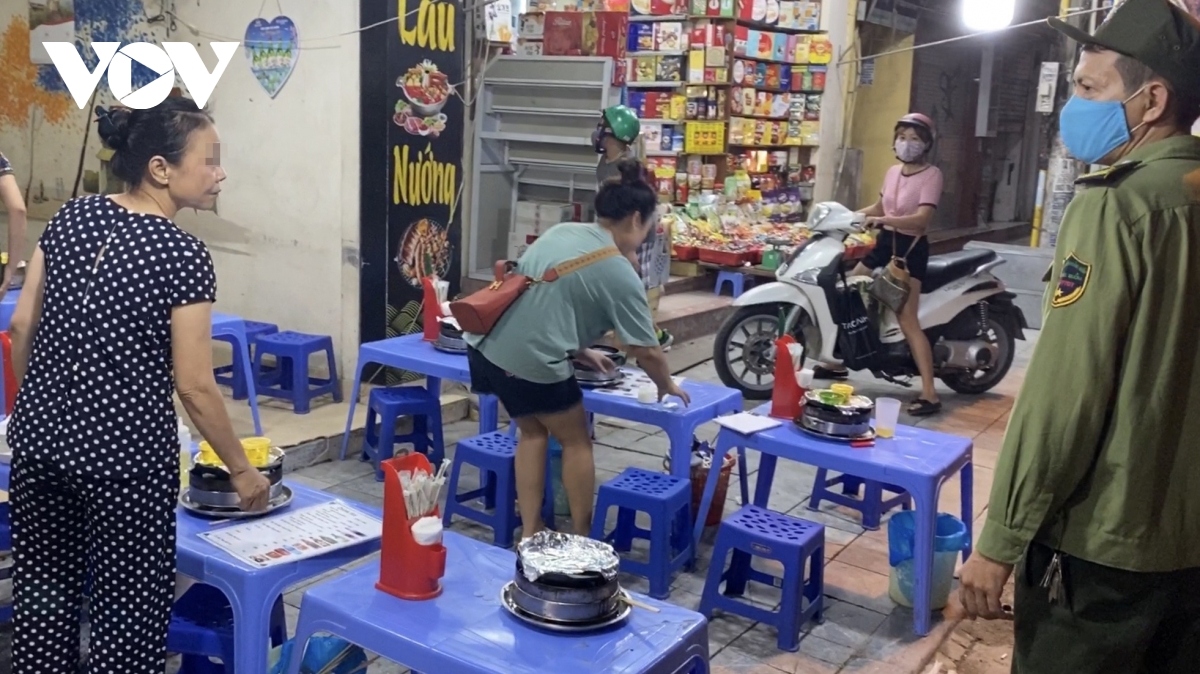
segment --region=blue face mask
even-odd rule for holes
[[[1141,90],[1123,101],[1096,101],[1073,96],[1064,107],[1060,114],[1060,131],[1064,143],[1073,157],[1090,164],[1096,164],[1113,151],[1130,141],[1132,132],[1141,126],[1129,129],[1125,114],[1125,103],[1140,94]]]

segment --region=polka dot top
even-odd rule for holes
[[[215,273],[206,245],[165,218],[128,211],[103,195],[70,200],[55,214],[39,242],[46,264],[43,307],[27,373],[18,394],[7,437],[17,461],[23,456],[55,462],[66,471],[111,479],[177,469],[178,449],[170,327],[172,307],[215,301]]]

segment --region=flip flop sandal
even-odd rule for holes
[[[918,398],[911,403],[907,409],[908,414],[912,416],[919,417],[931,416],[940,413],[942,406],[942,402],[931,402],[924,399]]]
[[[835,370],[818,365],[813,368],[813,380],[832,380],[839,381],[848,379],[849,375],[848,371],[844,370]]]

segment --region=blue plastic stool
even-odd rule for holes
[[[312,398],[331,393],[334,402],[342,402],[342,396],[337,380],[337,373],[332,340],[329,336],[307,334],[289,331],[259,336],[253,353],[259,394],[291,401],[296,414],[308,414]],[[308,369],[310,355],[323,352],[327,355],[329,379],[310,377]],[[267,355],[274,356],[276,363],[274,375],[263,367],[263,357]]]
[[[778,649],[794,652],[798,650],[800,629],[809,619],[823,623],[824,526],[751,505],[747,505],[722,523],[715,543],[712,560],[698,611],[709,619],[716,608],[774,626],[778,631]],[[748,580],[782,588],[782,602],[778,611],[771,611],[731,598],[743,595]],[[782,579],[751,567],[752,556],[778,561],[783,565],[784,574]],[[728,570],[723,569],[726,556],[732,550],[732,556]],[[725,593],[721,594],[718,587],[725,582]],[[805,580],[806,560],[809,574]]]
[[[425,455],[436,468],[445,459],[440,399],[424,387],[374,388],[370,393],[362,455],[362,460],[370,460],[376,468],[376,481],[383,481],[384,475],[379,462],[393,458],[395,444],[412,443],[416,451]],[[395,436],[397,419],[406,415],[411,416],[413,421],[413,431],[408,435]]]
[[[809,510],[818,511],[822,501],[830,501],[860,512],[864,529],[873,530],[879,529],[883,514],[899,507],[909,511],[912,507],[912,500],[909,494],[901,488],[876,481],[843,474],[830,479],[826,469],[819,469],[816,475],[812,494],[808,506]],[[866,486],[863,498],[858,498],[860,486]],[[884,491],[897,494],[891,498],[884,499]],[[831,487],[842,486],[841,493],[835,492]]]
[[[183,655],[179,674],[234,674],[234,646],[232,609],[228,600],[221,590],[209,585],[196,583],[173,606],[166,650]],[[283,601],[281,596],[273,608],[270,629],[271,646],[280,646],[286,639],[286,626]],[[210,661],[214,657],[221,660],[221,664]]]
[[[617,551],[629,552],[634,537],[650,540],[650,554],[648,563],[622,557],[620,567],[622,571],[646,577],[649,581],[649,594],[657,599],[665,599],[669,596],[671,576],[676,571],[695,562],[695,544],[691,536],[691,484],[687,479],[632,467],[600,486],[590,534],[592,538],[611,542]],[[636,512],[646,512],[652,519],[649,532],[636,526]],[[614,506],[618,508],[617,523],[612,532],[605,532],[607,513]]]
[[[243,370],[240,359],[233,357],[231,365],[213,368],[217,384],[231,387],[233,391],[233,399],[238,400],[245,400],[248,396],[245,379],[246,374]],[[268,334],[274,334],[278,332],[278,325],[270,323],[249,321],[244,321],[247,340],[251,358],[253,358],[253,348],[258,337]],[[228,335],[215,335],[214,339],[228,342],[233,348],[237,348],[236,341]]]
[[[733,298],[738,298],[744,291],[747,275],[740,272],[719,271],[714,292],[718,297],[722,292],[723,286],[727,281],[730,285]]]
[[[443,510],[443,525],[449,529],[454,514],[490,527],[493,531],[493,545],[506,548],[512,546],[515,529],[521,524],[516,508],[515,456],[516,444],[515,425],[509,431],[497,431],[461,440],[456,445],[449,481],[446,504]],[[547,467],[541,517],[548,528],[554,526],[553,485],[549,468],[549,452],[547,452]],[[464,464],[471,465],[479,469],[482,485],[477,489],[459,494],[461,471]],[[482,498],[482,508],[472,507],[469,503]]]

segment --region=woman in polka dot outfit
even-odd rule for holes
[[[175,510],[179,487],[177,422],[172,393],[177,391],[192,421],[230,470],[244,509],[265,508],[269,482],[251,467],[232,428],[214,379],[211,352],[211,308],[215,298],[215,273],[204,243],[178,228],[171,220],[182,208],[212,209],[225,174],[219,164],[219,137],[210,117],[185,98],[170,98],[152,110],[97,109],[100,138],[115,151],[111,166],[128,190],[116,196],[87,196],[67,202],[50,221],[32,256],[11,327],[13,365],[20,387],[7,436],[13,451],[11,489],[14,572],[14,674],[76,674],[79,670],[79,619],[85,580],[89,591],[90,647],[85,670],[91,674],[161,674],[165,668],[165,644],[175,581]]]

